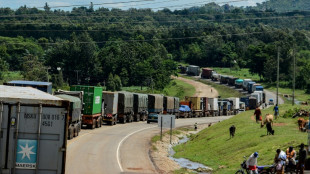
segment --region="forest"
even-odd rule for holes
[[[176,75],[178,62],[208,67],[218,67],[249,68],[251,73],[257,73],[263,81],[273,83],[276,79],[276,70],[278,51],[280,59],[280,74],[281,86],[290,87],[292,83],[293,58],[296,57],[296,87],[300,89],[310,89],[310,31],[310,11],[301,7],[306,6],[308,2],[300,0],[297,5],[294,0],[288,0],[276,9],[273,5],[285,1],[273,0],[262,4],[258,4],[256,8],[242,7],[236,7],[211,3],[201,6],[172,11],[168,9],[155,11],[151,9],[138,9],[132,8],[128,10],[110,9],[102,7],[96,8],[91,5],[87,7],[75,7],[70,11],[52,10],[46,2],[44,9],[31,8],[22,6],[16,10],[8,8],[0,8],[0,79],[3,78],[3,74],[8,71],[21,71],[25,79],[47,81],[47,70],[55,87],[65,84],[79,84],[108,85],[110,89],[117,89],[121,86],[153,86],[157,89],[162,89],[169,84],[171,75]],[[293,2],[297,9],[289,9]]]

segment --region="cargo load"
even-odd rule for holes
[[[190,103],[190,107],[193,113],[193,116],[198,117],[204,116],[203,115],[201,105],[201,98],[199,97],[185,97],[185,101],[189,102]]]
[[[101,127],[102,123],[102,87],[89,86],[75,85],[70,87],[70,91],[83,91],[84,93],[83,100],[84,104],[82,120],[82,125],[84,125],[88,127],[93,129],[97,127],[97,128]]]
[[[65,173],[66,146],[68,130],[66,126],[68,123],[70,102],[60,98],[30,87],[16,87],[0,85],[0,129],[2,133],[0,144],[1,173],[14,173],[18,174],[33,173],[58,173],[56,174]],[[26,154],[25,150],[30,152]]]
[[[201,77],[202,78],[211,79],[212,75],[213,69],[209,68],[202,68]]]
[[[163,113],[163,108],[164,96],[159,94],[148,94],[148,110],[149,114],[152,113],[156,113],[158,114]]]
[[[134,114],[134,120],[137,121],[145,121],[147,119],[148,109],[148,95],[146,94],[138,94],[134,93],[134,110],[133,108]]]
[[[243,83],[243,79],[238,79],[236,80],[235,81],[235,87],[238,88],[242,88]]]
[[[32,81],[15,80],[13,81],[9,81],[11,82],[4,83],[4,85],[13,86],[30,87],[35,88],[42,91],[47,93],[52,94],[52,83],[48,82]]]
[[[187,68],[187,75],[198,76],[199,76],[200,72],[200,67],[198,66],[193,65],[189,65]]]
[[[109,125],[114,125],[117,123],[117,119],[118,103],[118,93],[116,92],[103,91],[102,94],[102,98],[103,102],[102,102],[104,105],[104,109],[103,122],[107,123]]]
[[[163,102],[164,110],[164,114],[173,114],[174,112],[174,97],[164,96],[164,104]]]
[[[132,122],[133,120],[133,104],[134,98],[133,93],[127,92],[118,92],[118,121],[124,123],[128,122]]]

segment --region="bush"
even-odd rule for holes
[[[298,112],[300,111],[300,108],[293,108],[295,109],[290,109],[283,114],[283,118],[290,118]]]

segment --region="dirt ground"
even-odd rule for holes
[[[170,174],[174,173],[172,172],[181,168],[175,161],[169,158],[169,148],[171,147],[170,142],[170,136],[168,133],[165,137],[164,135],[161,142],[160,140],[155,143],[153,143],[150,155],[154,165],[156,166],[158,173],[163,174]],[[184,131],[180,131],[181,133],[182,134],[174,135],[172,137],[172,146],[174,146],[178,143],[181,138],[187,135],[194,134],[195,134],[209,126],[209,124],[201,124],[196,127],[198,127],[197,131],[187,131],[189,132]]]
[[[218,97],[219,94],[218,94],[217,90],[210,86],[200,82],[198,82],[194,80],[188,79],[181,77],[174,77],[177,79],[187,83],[194,86],[196,90],[196,92],[194,96],[199,97],[205,97],[214,98]]]

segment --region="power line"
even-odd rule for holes
[[[98,44],[109,43],[130,42],[143,42],[158,41],[175,40],[179,40],[194,39],[207,38],[211,36],[209,35],[207,36],[201,36],[183,37],[178,37],[164,38],[152,39],[138,40],[134,39],[124,40],[116,40],[110,41],[112,40],[106,41],[102,41],[84,42],[65,42],[68,43],[74,43],[85,44],[94,43]],[[270,33],[279,32],[277,31],[265,31],[263,32],[258,32],[240,33],[231,34],[221,35],[211,35],[214,37],[219,37],[236,36],[241,36],[259,34],[266,33]],[[61,43],[38,43],[36,44],[45,45],[54,45],[63,44]],[[0,43],[1,44],[11,45],[16,44],[25,44],[23,43],[17,43],[12,42],[8,43],[4,42]]]
[[[94,24],[92,25],[105,24],[125,24],[123,23],[129,24],[127,23],[134,24],[139,24],[158,23],[193,23],[193,21],[192,20],[180,21],[158,21],[154,20],[156,21],[132,21],[112,22],[105,22],[105,21],[98,23],[100,22],[90,22],[82,23],[82,24],[87,25],[85,24],[89,25]],[[254,20],[259,20],[276,19],[285,18],[283,19],[290,18],[306,18],[310,16],[310,15],[305,15],[307,16],[282,16],[262,17],[245,18],[239,19],[202,19],[206,22],[210,22],[229,21],[235,21]],[[76,23],[71,23],[73,22],[67,23],[62,23],[64,22],[58,23],[53,22],[49,23],[45,23],[41,22],[42,23],[21,22],[20,23],[14,22],[6,22],[4,23],[0,23],[0,25],[31,25],[57,25],[59,24],[64,25],[81,24],[81,23],[82,22]]]

